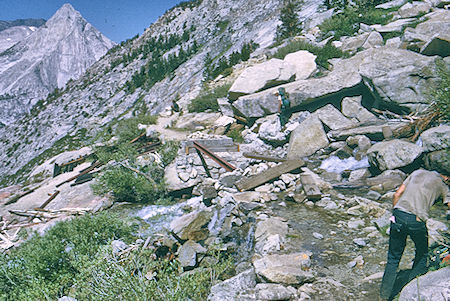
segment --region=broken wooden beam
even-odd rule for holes
[[[304,173],[300,175],[300,182],[302,183],[303,189],[305,193],[308,200],[320,200],[322,195],[321,191],[318,187],[316,182],[313,177],[310,174]]]
[[[290,172],[304,165],[304,161],[300,160],[286,160],[285,162],[281,163],[274,167],[272,167],[256,175],[242,179],[235,184],[239,191],[243,191],[251,189],[259,186],[276,178],[277,178],[283,174]]]
[[[244,152],[243,155],[245,157],[260,160],[272,162],[284,162],[288,159],[284,158],[281,158],[273,156],[271,156],[255,153],[248,152]]]
[[[239,121],[245,124],[248,124],[249,122],[247,118],[241,116],[235,115],[234,114],[234,118]]]
[[[138,153],[141,155],[154,151],[160,146],[161,146],[161,142],[159,140],[158,142],[150,143],[147,144],[142,146],[137,149]]]
[[[212,177],[210,173],[209,169],[205,160],[202,154],[199,150],[196,149],[196,151],[199,157],[204,168],[207,175],[207,176],[211,178]]]
[[[96,168],[102,165],[103,164],[99,161],[98,161],[94,163],[89,167],[80,172],[79,174],[68,179],[56,185],[56,187],[58,187],[73,180],[74,180],[80,176],[86,174],[90,172]]]
[[[130,141],[129,143],[131,144],[135,142],[146,135],[146,132],[144,132],[138,136]]]
[[[79,163],[84,160],[89,156],[87,155],[85,156],[81,156],[78,158],[65,163],[63,163],[58,167],[63,167],[71,164],[78,163]]]
[[[213,153],[213,152],[204,146],[195,141],[193,143],[195,148],[203,153],[207,155],[222,167],[226,170],[230,172],[236,169],[235,167],[222,158]]]
[[[13,197],[4,204],[4,206],[9,205],[15,203],[21,198],[27,195],[32,193],[39,188],[40,188],[40,185],[35,187],[34,188],[27,191],[19,195]]]
[[[234,143],[232,139],[230,138],[223,138],[221,139],[202,139],[187,141],[185,142],[186,154],[193,153],[195,152],[194,142],[199,143],[203,146],[209,150],[213,152],[239,152],[239,145]]]
[[[88,173],[77,177],[74,183],[70,184],[70,186],[75,186],[80,185],[82,184],[90,181],[93,180],[95,173],[95,172],[93,173]]]
[[[52,200],[56,198],[56,196],[61,192],[58,190],[50,196],[50,198],[45,201],[39,208],[40,209],[44,209]]]

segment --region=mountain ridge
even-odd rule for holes
[[[7,124],[20,117],[26,112],[40,99],[44,98],[56,88],[62,88],[69,79],[76,79],[92,64],[105,54],[108,49],[115,44],[105,37],[93,27],[69,4],[65,4],[59,11],[43,25],[19,42],[0,54],[0,94],[9,96],[8,104],[2,103],[2,112],[0,119],[3,123]]]

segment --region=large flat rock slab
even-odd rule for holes
[[[236,80],[231,87],[229,91],[229,99],[234,100],[240,96],[254,93],[264,89],[288,82],[294,80],[297,69],[295,65],[279,59],[273,59],[246,69],[242,73]]]
[[[71,172],[63,173],[56,177],[45,180],[32,192],[20,198],[16,202],[6,205],[0,206],[0,215],[9,220],[13,217],[9,211],[10,210],[23,210],[21,211],[32,210],[42,206],[52,195],[56,194],[56,197],[49,202],[45,207],[45,209],[55,210],[66,209],[82,208],[88,211],[94,211],[100,209],[102,205],[107,202],[107,198],[105,197],[95,195],[91,187],[92,181],[75,186],[71,186],[73,181],[62,185],[58,185],[80,173],[80,171],[90,166],[90,163],[83,163],[78,166]]]
[[[305,270],[310,266],[310,255],[305,253],[291,253],[293,254],[277,255],[267,255],[261,258],[254,260],[253,264],[255,268],[255,273],[270,282],[292,285],[299,285],[304,283],[313,281],[314,277],[311,272]]]

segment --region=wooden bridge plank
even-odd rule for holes
[[[242,179],[235,184],[239,191],[243,191],[251,189],[261,185],[284,174],[294,170],[304,165],[304,162],[301,160],[288,160],[278,165],[256,175],[246,178]]]

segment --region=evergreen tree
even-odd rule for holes
[[[303,1],[295,0],[284,0],[283,7],[280,13],[280,21],[283,23],[277,27],[277,39],[282,40],[286,38],[295,36],[301,33],[302,29],[301,23],[298,18],[298,16],[296,12]]]

